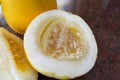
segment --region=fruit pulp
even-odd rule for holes
[[[75,27],[77,25],[73,26],[72,24],[72,26],[68,24],[67,25],[63,22],[65,21],[57,20],[59,21],[54,21],[46,28],[44,29],[46,29],[43,33],[40,43],[44,45],[42,45],[43,49],[42,47],[43,50],[43,54],[44,52],[45,54],[57,59],[62,60],[74,60],[83,58],[86,54],[88,49],[88,45],[86,39],[85,41],[84,33],[83,31]],[[45,40],[45,36],[47,36],[47,38],[46,38],[47,40]]]

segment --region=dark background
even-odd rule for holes
[[[86,21],[93,31],[94,35],[95,35],[98,46],[98,57],[95,65],[91,71],[83,76],[79,77],[73,80],[120,80],[120,0],[72,0],[71,4],[67,6],[64,10],[68,11],[80,16]],[[4,19],[3,16],[0,16],[0,26],[3,26],[11,32],[22,38],[23,36],[16,33],[9,28]],[[46,77],[40,74],[39,75],[39,79],[37,80],[54,80],[56,79]],[[2,15],[1,13],[0,15]]]

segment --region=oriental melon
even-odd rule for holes
[[[19,38],[13,34],[9,32],[5,29],[4,28],[0,28],[0,80],[37,80],[38,74],[38,72],[31,66],[26,57],[25,52],[23,46],[23,44],[22,39]]]
[[[72,79],[85,74],[92,69],[96,61],[97,55],[97,46],[96,41],[92,32],[90,28],[84,20],[80,17],[76,15],[60,10],[53,10],[42,13],[38,16],[31,22],[26,31],[24,37],[24,46],[28,60],[37,71],[49,77],[51,77],[59,79]]]

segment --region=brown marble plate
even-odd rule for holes
[[[71,4],[65,7],[64,6],[64,11],[65,10],[80,16],[88,23],[91,28],[92,29],[97,41],[98,47],[98,57],[95,65],[93,69],[89,72],[83,76],[79,77],[73,80],[120,80],[120,0],[72,0]],[[11,30],[6,23],[3,17],[1,15],[0,18],[0,26],[3,26],[10,31],[15,34],[21,37],[21,38],[24,37],[20,35]],[[38,80],[54,80],[56,79],[46,77],[41,74],[39,74],[39,76]]]

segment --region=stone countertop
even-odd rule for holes
[[[69,6],[65,7],[64,10],[65,10],[80,16],[86,21],[91,28],[92,29],[97,41],[98,47],[98,57],[96,63],[94,67],[91,71],[84,75],[73,80],[120,80],[120,0],[72,0],[72,1]],[[0,17],[0,26],[5,26],[5,28],[6,28],[15,34],[21,37],[22,39],[22,36],[16,33],[9,28],[5,22],[3,17]],[[54,80],[56,79],[46,77],[40,74],[39,75],[39,79],[37,80]]]

